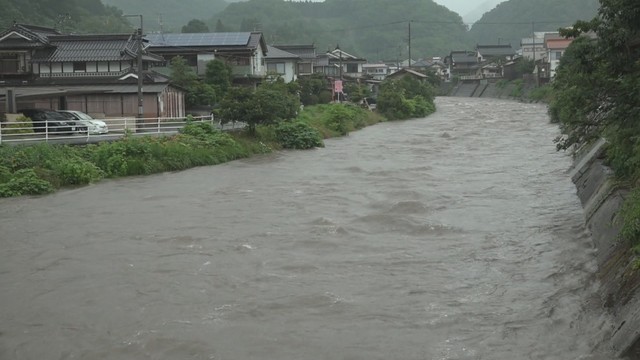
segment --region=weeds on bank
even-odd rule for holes
[[[222,132],[206,123],[188,123],[178,135],[160,137],[127,135],[121,140],[81,146],[42,144],[23,146],[0,145],[0,197],[47,194],[61,187],[85,185],[107,178],[137,175],[145,175],[169,171],[185,170],[192,167],[217,164],[281,148],[306,149],[323,146],[322,138],[345,135],[349,132],[384,120],[380,115],[354,106],[337,104],[308,107],[297,119],[272,126],[259,126],[254,134]]]

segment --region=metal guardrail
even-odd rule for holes
[[[70,144],[92,143],[119,139],[127,134],[131,136],[166,135],[177,134],[187,123],[187,117],[165,118],[146,118],[124,117],[122,118],[113,118],[99,119],[107,124],[108,132],[101,134],[92,134],[88,131],[78,130],[78,127],[68,126],[61,127],[57,126],[49,126],[49,122],[21,122],[13,121],[0,123],[0,144],[28,144],[45,142],[49,143]],[[200,122],[209,123],[216,128],[227,131],[242,128],[243,124],[234,122],[224,125],[210,116],[192,117],[194,122]]]
[[[478,80],[492,78],[500,78],[504,77],[500,74],[486,73],[488,74],[474,75],[464,75],[459,77],[460,80]]]

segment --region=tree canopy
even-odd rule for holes
[[[579,19],[591,18],[596,15],[599,4],[599,0],[509,0],[499,4],[492,10],[484,14],[472,27],[469,32],[469,36],[473,43],[484,44],[512,44],[515,48],[519,47],[522,38],[532,36],[532,32],[555,31],[559,28],[569,26]]]
[[[567,36],[578,36],[582,34],[594,34],[595,38],[583,37],[574,41],[561,61],[554,87],[556,98],[550,108],[552,117],[560,123],[565,136],[559,141],[559,148],[583,145],[596,137],[605,137],[609,143],[607,155],[610,164],[618,176],[629,179],[640,179],[640,21],[640,3],[636,0],[601,0],[601,6],[596,17],[589,21],[578,21],[572,28],[563,32]]]
[[[120,32],[129,32],[133,29],[126,19],[122,17],[122,11],[113,7],[103,5],[100,0],[0,0],[0,26],[4,29],[9,27],[14,21],[24,23],[52,27],[62,32],[95,33]]]
[[[201,20],[197,19],[193,19],[189,21],[187,25],[183,26],[181,32],[184,33],[206,33],[210,32],[209,27]]]

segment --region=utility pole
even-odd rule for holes
[[[410,70],[411,68],[411,20],[409,20],[408,25],[408,58],[409,56],[408,62],[408,66]]]
[[[137,124],[140,125],[143,121],[144,116],[144,112],[143,81],[143,64],[142,60],[143,50],[143,15],[123,15],[123,17],[139,17],[140,23],[140,28],[136,30],[137,50],[137,84],[138,88],[137,91],[138,105]]]
[[[536,47],[535,28],[535,24],[536,23],[532,22],[532,42],[533,48],[532,46],[533,52],[533,59],[534,65],[535,67],[536,55]]]

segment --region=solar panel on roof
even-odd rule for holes
[[[146,36],[152,46],[232,46],[247,45],[252,34],[248,32],[241,32],[239,33],[197,33],[175,34],[149,34]]]

